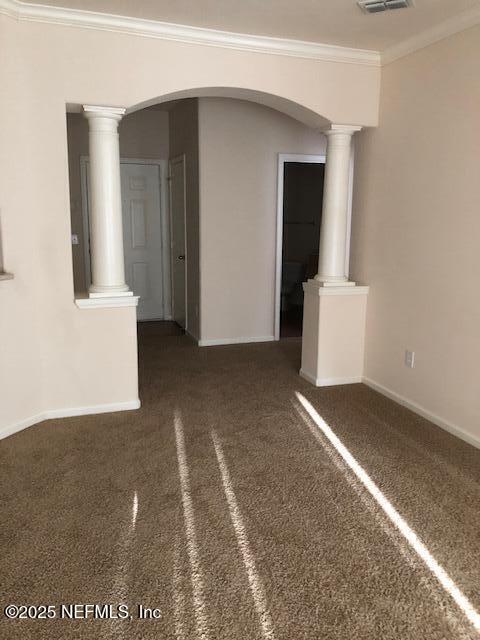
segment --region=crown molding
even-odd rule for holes
[[[386,49],[382,52],[289,39],[243,34],[117,15],[37,4],[26,3],[19,0],[0,0],[0,15],[6,15],[19,21],[28,21],[91,29],[146,37],[191,44],[197,44],[260,53],[279,55],[330,62],[348,63],[378,67],[383,66],[443,39],[480,23],[480,7],[473,8]]]
[[[375,51],[288,39],[242,34],[123,16],[43,5],[26,3],[19,0],[0,0],[0,14],[7,15],[21,21],[30,21],[93,29],[160,39],[192,44],[198,44],[247,51],[334,62],[348,63],[380,67],[380,53]]]
[[[381,61],[382,67],[394,61],[446,38],[450,36],[474,26],[480,23],[480,6],[459,14],[449,19],[414,36],[384,50],[381,54]]]

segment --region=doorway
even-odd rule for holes
[[[277,279],[276,339],[302,336],[303,311],[303,283],[317,273],[325,164],[325,156],[298,155],[286,155],[280,154],[279,159],[278,218]]]
[[[170,248],[167,209],[166,180],[167,164],[165,160],[122,158],[120,162],[123,224],[123,236],[126,282],[135,295],[140,296],[137,312],[137,321],[171,320]],[[88,286],[91,281],[89,229],[89,158],[82,155],[80,162],[81,171],[86,281]]]

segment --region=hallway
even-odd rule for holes
[[[480,452],[363,385],[316,389],[299,377],[300,341],[293,339],[264,344],[198,348],[185,336],[163,336],[144,327],[139,344],[141,410],[49,421],[3,440],[0,457],[2,520],[2,603],[37,604],[88,603],[127,603],[134,620],[0,620],[0,637],[17,640],[86,638],[248,640],[258,638],[292,640],[399,639],[406,640],[479,637],[465,614],[402,532],[335,445],[331,430],[408,525],[472,607],[480,608],[480,543],[478,535],[478,506],[480,495]],[[160,619],[137,620],[137,604],[161,610]]]

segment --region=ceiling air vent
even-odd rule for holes
[[[383,12],[389,10],[407,8],[413,6],[413,0],[358,0],[357,5],[366,13],[372,13]]]

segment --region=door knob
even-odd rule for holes
[[[185,260],[185,255],[180,255],[178,256],[177,256],[179,260]]]

